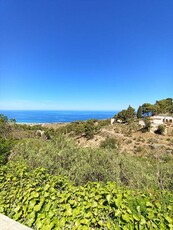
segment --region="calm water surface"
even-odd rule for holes
[[[96,119],[101,120],[99,119],[104,119],[113,117],[118,111],[34,111],[24,111],[20,110],[16,111],[12,110],[0,110],[0,113],[6,115],[9,119],[14,118],[15,118],[18,123],[54,123],[69,122],[81,120]]]

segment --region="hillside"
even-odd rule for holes
[[[79,138],[77,142],[80,146],[87,147],[99,147],[102,141],[103,141],[107,138],[112,138],[116,140],[117,147],[120,153],[124,153],[123,152],[131,154],[146,155],[148,154],[154,149],[158,151],[163,151],[168,154],[173,154],[173,129],[171,126],[169,129],[169,134],[167,135],[159,135],[154,133],[148,132],[143,133],[145,132],[140,131],[140,127],[136,124],[134,122],[134,127],[137,129],[133,129],[131,126],[133,125],[123,124],[115,124],[105,127],[102,128],[98,134],[94,135],[94,139],[88,140],[85,138]]]
[[[59,229],[72,229],[76,230],[91,229],[173,229],[172,215],[173,193],[173,133],[171,125],[168,133],[164,135],[149,132],[138,124],[138,120],[122,123],[115,123],[111,125],[110,119],[106,120],[89,120],[85,122],[81,121],[63,124],[25,125],[15,124],[14,120],[10,121],[5,116],[1,115],[0,126],[0,199],[0,212],[34,229],[48,230]]]

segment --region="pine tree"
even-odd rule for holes
[[[137,118],[142,118],[142,106],[139,106],[137,112]]]

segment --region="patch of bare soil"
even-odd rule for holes
[[[65,126],[70,123],[45,123],[41,125],[43,126],[43,127],[57,129]]]
[[[77,139],[77,142],[80,146],[85,147],[98,148],[100,145],[101,141],[105,140],[107,137],[114,138],[117,140],[118,144],[118,149],[121,153],[125,152],[131,154],[139,155],[143,155],[151,153],[153,150],[153,153],[156,149],[158,152],[163,151],[172,155],[173,155],[173,136],[167,135],[160,135],[153,133],[148,132],[144,133],[143,132],[139,130],[139,127],[135,127],[135,129],[134,129],[128,125],[117,124],[102,128],[100,132],[99,133],[95,135],[93,139],[89,140],[83,137]]]

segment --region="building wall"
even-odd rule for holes
[[[155,116],[152,118],[152,122],[155,124],[173,124],[173,117],[169,116]]]

